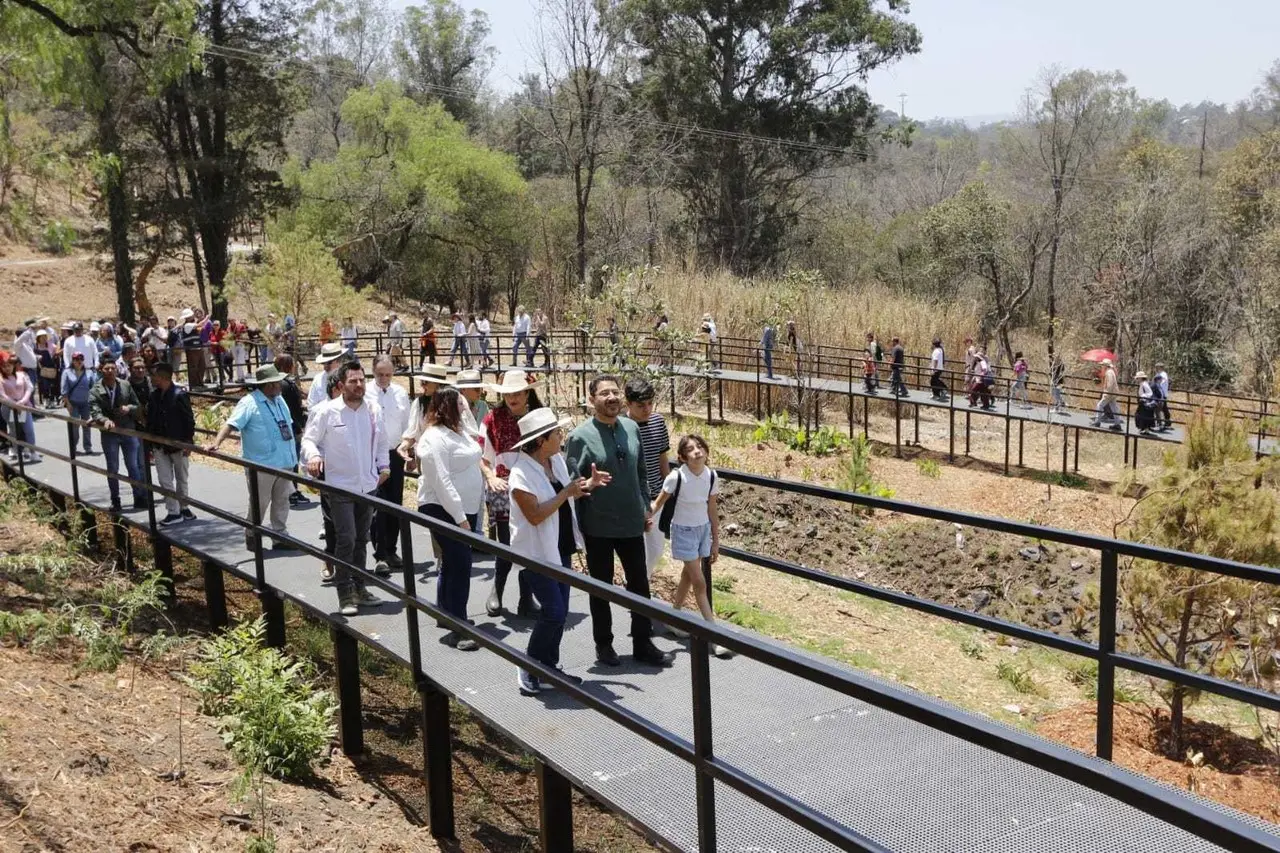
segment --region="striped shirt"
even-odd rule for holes
[[[644,424],[637,422],[646,465],[646,482],[649,499],[655,498],[662,488],[663,478],[660,468],[660,455],[671,451],[668,432],[663,416],[654,410]]]

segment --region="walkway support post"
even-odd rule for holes
[[[755,416],[757,421],[761,420],[761,387],[762,381],[760,369],[761,355],[759,349],[754,350],[756,382],[755,387]]]
[[[855,417],[854,410],[853,375],[853,361],[851,357],[848,360],[848,386],[847,390],[848,428],[848,432],[851,439],[854,432]]]
[[[403,568],[403,585],[406,595],[411,599],[416,599],[416,571],[413,553],[412,527],[408,519],[402,517],[400,521],[400,539]],[[411,671],[416,682],[422,678],[422,661],[419,618],[421,612],[415,607],[407,606],[405,610],[407,622],[407,634],[409,646]]]
[[[895,388],[894,397],[895,439],[895,457],[901,458],[901,415],[900,413],[901,399],[897,394]]]
[[[696,808],[699,853],[713,853],[717,850],[716,839],[716,817],[714,779],[706,763],[713,758],[712,725],[712,708],[710,678],[710,645],[705,638],[695,635],[692,639],[690,653],[692,684],[692,707]]]
[[[339,744],[344,754],[350,756],[360,755],[364,751],[359,657],[357,640],[335,625],[330,625],[330,631],[334,652],[336,686],[339,703]]]
[[[670,412],[671,420],[674,422],[677,416],[676,385],[676,375],[674,367],[675,353],[674,340],[669,343],[670,349],[670,361],[668,367],[670,372],[669,376],[670,384]]]
[[[1115,667],[1113,657],[1115,649],[1117,594],[1117,554],[1113,551],[1105,550],[1101,552],[1099,633],[1098,637],[1099,657],[1096,693],[1097,701],[1096,755],[1100,758],[1111,760],[1114,728],[1114,689]]]
[[[955,398],[952,387],[949,387],[948,399],[949,439],[948,462],[954,462],[955,458]]]
[[[1069,430],[1065,422],[1062,429],[1063,436],[1062,443],[1062,472],[1064,476],[1067,474],[1068,460]]]
[[[147,461],[144,448],[143,456],[144,478],[147,487],[149,534],[153,555],[153,563],[155,568],[161,575],[165,582],[162,594],[166,607],[171,608],[176,604],[176,593],[171,544],[160,535],[156,517],[156,497],[153,490],[154,485],[150,465]]]
[[[1074,474],[1079,472],[1080,428],[1079,427],[1075,427],[1073,469]]]
[[[229,624],[223,573],[219,566],[210,561],[202,561],[202,569],[206,604],[211,628],[217,630],[226,628]]]
[[[544,853],[572,853],[573,848],[572,786],[561,774],[541,760],[536,760],[535,765],[538,786],[540,826],[539,830],[540,850]]]
[[[1006,386],[1006,415],[1004,421],[1004,475],[1008,476],[1010,472],[1010,451],[1011,429],[1010,415],[1011,413],[1011,390]]]
[[[433,837],[451,839],[455,836],[454,817],[454,801],[452,779],[452,756],[449,696],[427,678],[417,681],[421,702],[421,723],[423,738],[423,755],[430,827]]]

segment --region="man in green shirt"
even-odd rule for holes
[[[633,420],[619,417],[623,407],[623,394],[620,379],[611,375],[596,376],[588,385],[595,416],[577,427],[566,441],[565,452],[571,477],[591,477],[594,471],[605,471],[613,476],[608,486],[578,500],[576,507],[585,546],[588,571],[593,578],[610,584],[614,580],[614,553],[622,564],[628,591],[647,598],[650,594],[643,533],[653,524],[648,508],[645,462],[638,428]],[[598,663],[615,667],[621,662],[613,648],[612,617],[609,603],[593,596],[589,601]],[[657,666],[669,666],[673,658],[654,647],[650,618],[632,611],[633,656],[636,661]]]

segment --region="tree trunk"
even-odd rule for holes
[[[1054,352],[1056,325],[1056,267],[1061,237],[1061,217],[1064,200],[1060,176],[1053,176],[1054,204],[1054,217],[1047,274],[1047,297],[1048,319],[1047,340],[1049,354]]]
[[[102,168],[108,171],[102,178],[105,192],[119,320],[131,326],[136,322],[133,294],[133,280],[129,244],[130,213],[124,181],[124,168],[116,116],[107,79],[105,59],[97,42],[91,42],[87,50],[94,77],[94,84],[99,87],[99,103],[97,111],[97,147],[106,162]]]
[[[1184,730],[1184,709],[1187,690],[1183,685],[1174,683],[1170,697],[1170,727],[1171,751],[1168,757],[1175,760],[1182,760],[1185,753]],[[1175,649],[1175,665],[1181,669],[1185,669],[1188,649],[1189,632],[1197,593],[1193,590],[1186,593]]]
[[[149,276],[157,265],[161,255],[161,245],[157,244],[156,248],[151,252],[139,272],[133,286],[134,294],[139,316],[148,317],[155,313],[146,289]]]
[[[583,286],[586,280],[587,258],[587,243],[588,233],[587,222],[589,198],[589,189],[584,186],[581,164],[576,164],[574,170],[574,179],[577,222],[576,243],[577,283],[579,287]]]

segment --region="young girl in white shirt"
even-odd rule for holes
[[[691,589],[701,615],[710,623],[715,619],[708,595],[706,579],[702,570],[703,559],[713,563],[718,559],[719,528],[717,505],[719,483],[714,471],[708,464],[709,447],[705,439],[695,433],[680,438],[676,454],[682,466],[671,471],[664,481],[662,489],[652,503],[651,512],[658,518],[664,504],[671,500],[676,501],[670,522],[671,556],[684,564],[673,603],[675,609],[681,609]],[[713,644],[710,651],[718,657],[730,657],[733,652]]]

